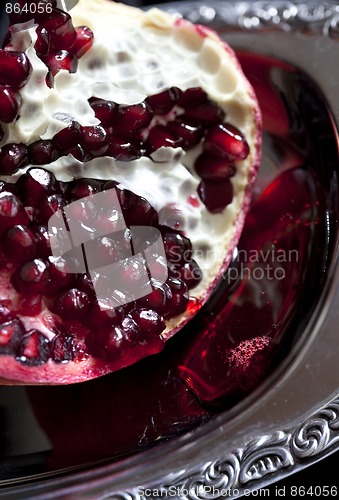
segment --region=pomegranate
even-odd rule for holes
[[[57,9],[55,2],[44,1],[49,10],[36,16],[15,15],[0,54],[0,142],[0,378],[4,384],[68,384],[89,380],[130,365],[163,349],[165,341],[181,329],[204,304],[227,268],[241,232],[260,158],[261,136],[261,116],[254,92],[244,75],[233,52],[214,32],[154,9],[147,12],[105,0],[81,0],[69,14]]]

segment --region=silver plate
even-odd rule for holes
[[[238,415],[235,410],[225,417],[222,413],[212,421],[181,437],[119,462],[95,468],[89,471],[31,483],[29,487],[14,485],[2,492],[8,500],[14,498],[72,498],[137,500],[147,497],[141,493],[145,487],[161,491],[162,498],[207,499],[228,498],[237,498],[245,493],[265,486],[316,462],[339,448],[339,375],[337,327],[339,320],[339,272],[337,247],[325,292],[303,335],[303,345],[298,344],[272,380],[252,394],[247,404]],[[299,67],[312,76],[324,93],[338,126],[339,118],[339,101],[338,97],[339,73],[337,58],[339,43],[339,6],[334,3],[299,3],[280,0],[273,1],[229,3],[225,2],[186,2],[160,5],[164,9],[180,13],[191,20],[214,28],[234,47],[251,47],[252,51],[274,55]]]

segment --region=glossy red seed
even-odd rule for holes
[[[71,49],[71,52],[78,58],[80,58],[92,47],[94,39],[94,35],[92,31],[89,27],[85,26],[80,26],[75,28],[76,34],[76,38],[74,44]]]
[[[52,215],[65,207],[66,203],[65,199],[61,195],[57,194],[52,194],[43,199],[42,200],[38,207],[38,213],[34,221],[40,225],[48,225],[48,222]]]
[[[74,121],[69,125],[60,131],[53,137],[52,141],[55,146],[59,149],[61,153],[63,153],[68,150],[68,149],[78,145],[80,137],[80,124]]]
[[[72,155],[74,158],[80,161],[88,161],[92,158],[90,155],[86,154],[83,148],[80,144],[75,145],[68,148],[64,149],[61,154],[64,156]]]
[[[23,262],[28,261],[34,258],[36,252],[38,241],[37,234],[28,227],[24,225],[15,225],[7,231],[4,239],[3,246],[4,250],[7,255],[13,262],[22,264]]]
[[[209,211],[213,213],[217,213],[223,211],[225,207],[231,203],[233,198],[233,188],[231,183],[229,179],[219,180],[204,180],[199,184],[198,189],[198,193],[201,200]]]
[[[109,145],[106,154],[120,161],[132,161],[140,158],[143,153],[143,149],[141,143],[134,141],[129,138],[126,139],[111,135],[109,138]]]
[[[136,323],[145,337],[159,337],[162,332],[166,327],[163,317],[153,310],[145,308],[136,308],[131,311],[130,315]]]
[[[41,259],[35,259],[24,264],[12,277],[12,281],[17,291],[24,294],[45,294],[49,285],[49,274],[47,265],[45,261]]]
[[[70,15],[65,12],[58,9],[54,9],[52,14],[43,22],[39,26],[36,31],[38,38],[36,45],[37,52],[44,55],[62,50],[69,50],[74,44],[76,37],[76,33]]]
[[[101,356],[99,357],[104,357],[112,362],[121,358],[125,355],[128,348],[128,340],[121,326],[113,326],[102,333],[105,333],[103,341],[101,343]]]
[[[32,366],[38,366],[43,364],[47,362],[50,356],[50,342],[48,338],[42,333],[38,329],[34,329],[27,332],[22,338],[21,342],[16,359],[25,365]]]
[[[154,112],[156,114],[166,114],[173,109],[174,106],[179,102],[182,92],[181,90],[176,87],[172,87],[172,88],[146,98],[146,101]]]
[[[5,175],[11,175],[15,173],[20,169],[25,167],[28,163],[28,153],[27,146],[21,143],[17,144],[12,143],[4,145],[1,149],[0,156],[0,174]]]
[[[116,191],[117,195],[122,209],[125,215],[125,211],[132,210],[133,205],[136,201],[137,197],[134,193],[126,189],[117,186]],[[108,189],[107,188],[108,183],[104,185],[104,189]]]
[[[183,92],[178,103],[178,106],[183,108],[187,110],[191,108],[199,105],[207,101],[208,99],[206,92],[204,91],[199,87],[193,87]]]
[[[162,315],[164,315],[168,312],[169,308],[169,303],[172,298],[172,293],[170,287],[165,283],[161,283],[155,280],[151,282],[153,291],[149,294],[145,296],[138,300],[138,305],[143,308],[151,309]]]
[[[65,50],[60,50],[59,52],[53,53],[48,54],[42,58],[43,60],[50,70],[54,77],[60,70],[65,70],[71,73],[76,73],[78,66],[78,60],[76,56]]]
[[[199,125],[192,125],[184,122],[179,118],[167,124],[167,127],[174,137],[176,137],[179,141],[180,146],[185,149],[189,149],[198,144],[201,140],[203,136],[204,132],[203,128]]]
[[[186,237],[177,232],[176,232],[165,227],[162,227],[161,229],[163,240],[164,247],[166,255],[169,260],[174,263],[178,263],[187,262],[191,260],[192,256],[192,245],[190,240]]]
[[[117,119],[117,129],[120,135],[131,133],[147,127],[151,122],[153,118],[154,114],[152,110],[146,101],[140,103],[128,106],[122,105],[119,106],[119,115]]]
[[[91,303],[90,309],[87,316],[86,321],[88,320],[92,326],[107,325],[117,325],[121,324],[124,316],[124,312],[122,308],[118,307],[114,308],[106,307],[102,304],[101,307],[95,298]]]
[[[80,143],[86,153],[89,153],[93,156],[101,156],[107,151],[108,147],[108,137],[106,132],[104,128],[98,124],[94,126],[87,126],[81,127],[80,138]]]
[[[222,122],[225,116],[224,111],[218,106],[214,103],[210,101],[206,101],[206,102],[187,110],[181,117],[185,122],[206,127]]]
[[[67,196],[69,197],[70,201],[74,201],[82,198],[90,196],[100,191],[102,187],[102,182],[97,180],[93,179],[82,178],[71,182],[68,187],[67,192]]]
[[[231,161],[226,158],[219,158],[215,156],[208,153],[202,153],[197,159],[194,165],[197,174],[204,179],[210,179],[229,178],[235,175],[236,171],[236,167]]]
[[[28,169],[26,173],[20,176],[16,183],[16,186],[20,195],[21,199],[26,206],[38,207],[41,201],[51,194],[56,191],[58,185],[55,177],[53,173],[40,167],[33,167]]]
[[[193,258],[191,261],[185,263],[185,264],[176,270],[179,272],[180,277],[186,284],[189,289],[191,289],[198,285],[201,281],[203,276],[202,272],[199,266]]]
[[[139,226],[137,225],[146,226],[156,226],[158,223],[158,216],[156,211],[145,198],[137,196],[135,199],[133,204],[131,208],[124,212],[125,222],[130,226]]]
[[[0,236],[4,234],[7,230],[15,225],[21,225],[19,224],[28,225],[29,223],[29,219],[27,214],[22,203],[15,194],[8,191],[4,191],[0,193]]]
[[[231,161],[235,161],[244,160],[249,155],[249,146],[243,134],[235,127],[227,123],[228,124],[220,124],[211,128],[207,133],[205,137],[204,150],[213,154],[221,158],[226,158]]]
[[[0,50],[0,84],[10,86],[13,90],[18,89],[24,86],[27,82],[30,76],[32,71],[32,67],[30,62],[26,54],[22,52],[14,51]]]
[[[103,99],[93,97],[88,100],[94,112],[96,117],[101,123],[104,128],[108,128],[112,126],[118,115],[119,109],[118,105],[111,101],[107,101]]]
[[[54,307],[55,312],[59,315],[64,319],[73,320],[79,320],[84,317],[89,307],[89,299],[88,295],[84,292],[74,288],[66,292],[59,297],[56,301]]]
[[[33,143],[28,146],[28,150],[29,160],[31,164],[36,165],[47,165],[57,160],[60,155],[59,150],[55,146],[52,141],[48,140],[39,140]]]
[[[19,93],[13,91],[11,88],[0,85],[0,121],[5,123],[9,123],[13,122],[16,118],[18,114],[19,108],[21,104],[21,97]]]
[[[26,332],[23,324],[18,318],[14,318],[6,321],[0,325],[0,354],[11,355],[16,355],[19,348],[21,344],[22,339]]]
[[[150,129],[148,137],[145,143],[146,150],[148,154],[151,154],[158,149],[162,147],[168,147],[175,148],[180,146],[180,139],[176,138],[168,129],[165,125],[157,125]]]
[[[170,288],[172,292],[172,296],[169,302],[169,310],[165,317],[168,318],[176,316],[183,313],[186,309],[189,301],[189,297],[188,288],[186,284],[183,280],[176,278],[168,278],[167,283]]]

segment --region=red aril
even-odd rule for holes
[[[62,50],[69,50],[75,42],[76,38],[76,33],[70,15],[58,9],[53,9],[53,12],[49,15],[47,19],[42,22],[37,29],[37,34],[38,38],[36,44],[37,53],[44,55]]]
[[[86,26],[75,27],[76,35],[75,41],[70,51],[78,58],[82,57],[91,47],[93,44],[94,39],[94,35],[92,31]]]
[[[48,54],[42,57],[43,60],[46,64],[50,70],[54,77],[60,70],[65,70],[71,73],[76,73],[78,65],[78,61],[77,57],[66,50],[60,50],[60,51],[53,53]]]
[[[32,71],[32,67],[30,61],[25,53],[16,51],[12,51],[0,50],[0,84],[3,85],[8,86],[15,90],[19,89],[25,85],[30,77]]]
[[[249,147],[246,140],[240,131],[230,124],[219,124],[208,131],[205,137],[204,148],[205,150],[221,158],[225,158],[231,161],[235,161],[244,160],[249,155]]]

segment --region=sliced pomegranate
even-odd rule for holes
[[[158,34],[162,29],[156,14],[149,12],[146,24],[143,12],[129,16],[129,8],[110,2],[92,11],[90,1],[80,0],[70,14],[57,9],[55,0],[41,0],[46,10],[38,15],[19,14],[11,17],[14,24],[33,19],[35,24],[33,44],[26,49],[32,29],[18,23],[9,33],[4,50],[0,50],[0,176],[0,234],[1,284],[0,321],[0,377],[12,383],[41,384],[64,384],[85,381],[125,367],[162,350],[166,341],[186,324],[207,300],[229,263],[240,234],[260,156],[261,118],[255,96],[230,48],[215,35],[163,14],[166,26],[163,36],[172,35],[163,60],[159,59],[148,30],[154,25]],[[191,53],[182,49],[186,35],[209,43],[223,64],[212,75],[203,50],[193,59]],[[117,39],[114,23],[120,23],[120,14],[131,28],[126,37],[137,33],[145,57],[120,49],[133,40]],[[237,91],[230,106],[229,83],[225,71],[228,66],[237,78]],[[180,68],[192,68],[192,88],[184,87]],[[232,122],[232,109],[240,109],[243,122]],[[31,80],[41,88],[38,99],[31,90]],[[203,255],[213,252],[213,244],[219,251],[206,259]],[[112,9],[112,23],[106,21]],[[171,34],[180,28],[180,37]],[[113,50],[106,50],[111,40]],[[234,210],[224,210],[231,203]],[[32,122],[26,114],[32,111]]]
[[[0,84],[9,86],[13,89],[18,89],[24,86],[27,82],[30,76],[32,71],[32,67],[30,61],[25,53],[16,51],[12,51],[0,50]]]

